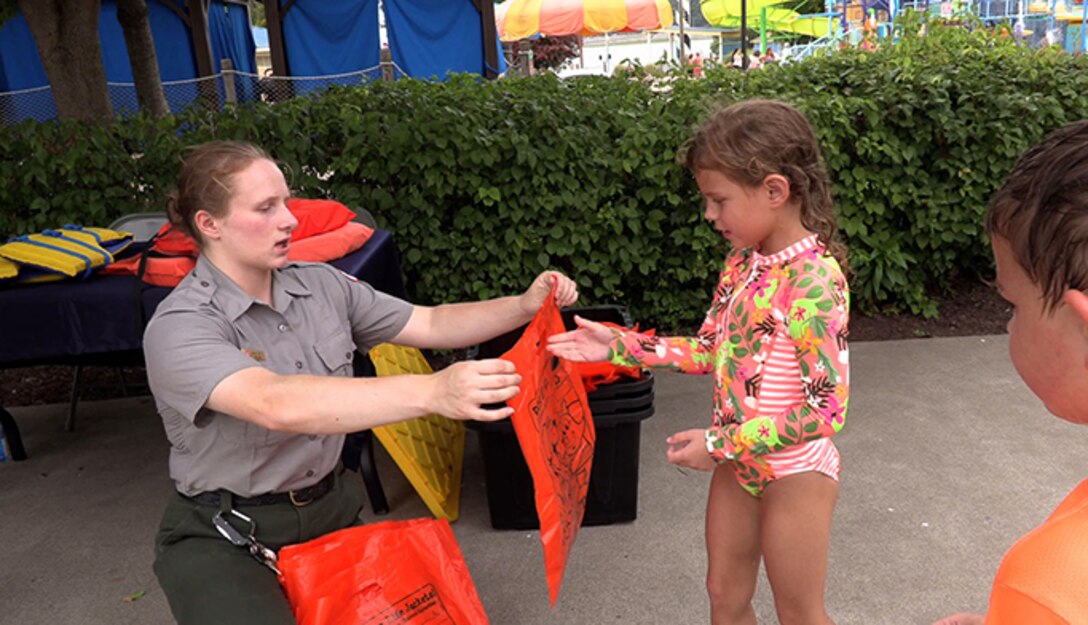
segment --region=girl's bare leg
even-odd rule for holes
[[[808,472],[782,478],[768,485],[763,495],[763,511],[761,529],[761,542],[766,571],[774,595],[777,614],[781,625],[834,625],[826,611],[824,603],[831,524],[838,491],[838,482],[820,473]]]
[[[711,625],[755,625],[756,621],[751,602],[756,586],[760,557],[760,501],[741,488],[730,465],[724,464],[716,467],[711,481],[706,518],[706,531],[708,562],[707,587],[711,605]]]

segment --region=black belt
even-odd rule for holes
[[[284,493],[271,493],[250,497],[232,496],[234,506],[258,506],[282,504],[289,504],[299,507],[307,505],[319,499],[329,492],[334,482],[335,469],[314,485]],[[203,505],[214,506],[220,506],[220,493],[216,491],[208,491],[189,497],[190,500]]]

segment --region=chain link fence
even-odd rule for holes
[[[280,77],[269,74],[264,76],[227,69],[217,75],[189,80],[163,82],[163,91],[171,112],[178,113],[193,105],[220,108],[231,103],[274,103],[319,92],[334,85],[361,85],[376,80],[397,80],[408,75],[391,61],[369,68],[342,74],[311,77]],[[29,120],[41,122],[57,119],[57,111],[51,87],[45,87],[0,93],[0,125],[10,125]],[[139,109],[135,86],[131,83],[106,83],[116,116],[129,117],[138,113]]]

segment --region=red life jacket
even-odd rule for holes
[[[292,234],[288,258],[293,261],[325,262],[339,258],[362,247],[374,232],[372,228],[351,220],[357,215],[341,203],[331,200],[291,198],[286,205],[300,222]],[[139,275],[145,283],[174,288],[195,265],[199,248],[193,239],[168,223],[151,240],[151,245],[142,253],[113,263],[100,272],[106,274]]]

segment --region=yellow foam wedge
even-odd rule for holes
[[[379,427],[372,430],[435,517],[455,521],[459,514],[459,501],[464,451],[465,425],[461,422],[433,414],[403,422]],[[410,374],[430,374],[432,370],[418,349],[383,343],[370,350],[369,355],[379,376]]]

